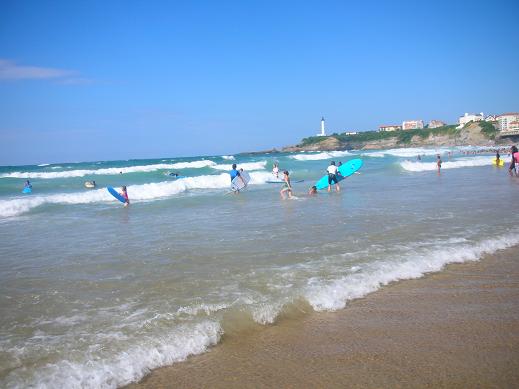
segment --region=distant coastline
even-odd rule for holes
[[[501,137],[497,125],[487,122],[471,122],[459,130],[454,124],[431,129],[402,130],[389,132],[368,131],[355,134],[333,134],[329,136],[316,136],[305,138],[299,143],[295,145],[283,147],[281,152],[322,151],[353,150],[376,150],[392,148],[415,147],[464,146],[486,146],[490,147],[505,145],[519,141],[519,137]],[[269,152],[279,152],[274,149]]]

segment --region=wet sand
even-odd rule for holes
[[[245,334],[225,337],[221,343],[205,354],[191,357],[187,361],[153,371],[138,384],[132,384],[129,388],[398,388],[519,388],[519,248],[515,247],[484,258],[479,262],[448,266],[443,272],[432,274],[420,279],[394,283],[364,298],[352,302],[342,311],[330,313],[309,313],[296,318],[286,318],[271,326]]]

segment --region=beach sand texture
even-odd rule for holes
[[[261,330],[235,336],[226,336],[221,343],[205,354],[191,357],[187,361],[153,371],[138,384],[131,384],[128,388],[326,388],[519,388],[519,247],[514,247],[483,258],[480,262],[449,265],[444,271],[426,276],[425,278],[394,283],[364,298],[353,301],[343,310],[331,313],[313,313],[282,319],[276,324]]]

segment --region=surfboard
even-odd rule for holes
[[[22,191],[22,193],[27,194],[33,193],[32,192],[32,188],[30,187],[25,187]]]
[[[499,164],[497,165],[497,159],[498,158],[493,158],[492,162],[494,166],[495,165],[499,166],[500,167],[504,166],[504,160],[502,159],[499,160]]]
[[[127,202],[126,201],[113,187],[107,187],[108,192],[114,197],[118,200],[123,203]]]
[[[265,182],[271,184],[282,184],[285,182],[282,180],[269,180]],[[304,180],[291,180],[291,183],[299,183],[304,182]]]
[[[364,162],[360,159],[353,159],[342,164],[338,169],[340,175],[337,175],[338,182],[342,181],[345,178],[353,174],[360,169]],[[318,190],[328,188],[328,174],[327,174],[315,183],[315,187],[316,186]]]
[[[245,189],[248,184],[250,180],[250,176],[247,172],[243,171],[244,172],[240,172],[240,176],[237,176],[232,180],[231,185],[231,190],[234,191],[239,191]]]

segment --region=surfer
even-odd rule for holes
[[[292,198],[292,189],[289,176],[289,172],[285,170],[283,173],[283,177],[284,183],[281,190],[280,189],[280,194],[282,199],[286,199],[285,193],[286,194],[288,194],[288,198]]]
[[[272,170],[273,176],[274,174],[276,178],[279,178],[279,168],[278,163],[274,163],[274,165]]]
[[[442,165],[442,161],[439,154],[437,156],[437,169],[438,173],[440,173],[441,165]]]
[[[499,150],[496,150],[496,165],[499,166],[500,162],[500,157]]]
[[[336,187],[336,191],[338,192],[340,191],[340,187],[338,183],[337,175],[338,169],[336,165],[335,167],[335,161],[331,161],[331,162],[327,169],[328,177],[328,192],[330,192],[332,183],[335,183]]]
[[[29,188],[27,189],[32,189],[32,186],[29,180],[26,180],[25,184],[24,185],[24,189]]]
[[[127,187],[125,186],[122,187],[122,192],[120,194],[125,200],[124,207],[127,207],[130,203],[127,191]]]
[[[239,172],[236,168],[237,166],[236,164],[232,164],[232,170],[228,173],[230,174],[231,182],[238,176],[242,181],[245,186],[246,184],[241,175],[240,176],[240,171],[243,172],[243,168],[242,170],[241,168]],[[233,188],[233,192],[236,194],[239,193],[239,190],[234,190]]]

